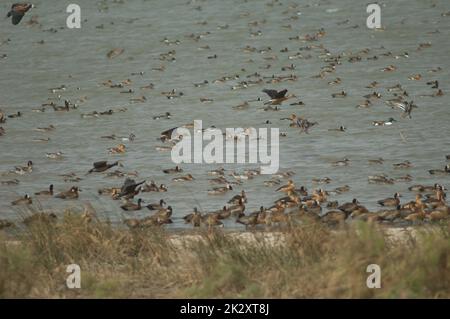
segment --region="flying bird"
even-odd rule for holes
[[[17,3],[12,5],[11,10],[7,13],[7,18],[12,17],[12,24],[15,25],[19,24],[19,23],[27,11],[34,7],[33,4],[23,3]]]
[[[266,104],[275,105],[279,105],[284,101],[293,97],[295,97],[295,95],[293,94],[286,95],[286,94],[288,90],[286,89],[280,91],[269,89],[265,89],[261,91],[265,93],[272,99],[265,103]]]

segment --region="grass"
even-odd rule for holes
[[[263,231],[234,234],[217,231],[210,233],[203,231],[193,232],[188,236],[179,235],[157,228],[131,230],[114,227],[107,223],[94,220],[88,221],[82,215],[68,212],[56,222],[38,220],[12,236],[0,232],[0,298],[232,298],[450,298],[450,229],[448,223],[430,227],[415,228],[414,235],[403,234],[399,240],[387,234],[386,228],[366,223],[357,223],[337,229],[331,229],[318,223],[313,223],[270,232]],[[81,289],[70,289],[66,287],[66,266],[73,263],[81,266]],[[381,268],[381,289],[370,289],[365,285],[368,274],[365,270],[369,264],[378,264]]]

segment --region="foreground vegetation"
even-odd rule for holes
[[[416,228],[414,235],[406,233],[400,236],[389,236],[385,228],[365,223],[348,225],[337,230],[314,223],[269,232],[263,231],[234,234],[220,230],[191,232],[187,235],[176,234],[159,228],[151,228],[130,230],[113,226],[79,214],[67,213],[56,222],[38,218],[13,235],[0,231],[0,297],[7,298],[25,297],[58,298],[243,298],[317,298],[321,297],[350,298],[450,298],[450,229],[448,224]],[[67,289],[66,284],[66,266],[73,263],[81,266],[81,289]],[[369,290],[366,285],[367,274],[366,267],[370,264],[380,264],[382,288]]]

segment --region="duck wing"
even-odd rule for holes
[[[8,17],[11,16],[12,16],[12,24],[15,25],[19,24],[24,15],[24,13],[18,12],[13,10],[8,13]]]
[[[278,92],[278,91],[270,89],[265,89],[261,91],[265,93],[269,96],[269,97],[273,99],[277,98]]]

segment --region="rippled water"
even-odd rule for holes
[[[97,195],[97,188],[122,185],[124,178],[107,178],[102,174],[84,176],[94,161],[122,159],[125,171],[139,171],[137,180],[150,179],[169,185],[168,193],[146,193],[142,195],[146,202],[157,202],[162,196],[174,209],[175,222],[171,227],[183,226],[179,218],[196,206],[206,210],[218,209],[234,194],[244,188],[248,194],[247,212],[270,204],[280,195],[262,184],[271,176],[259,176],[224,196],[208,196],[207,189],[211,188],[206,172],[219,165],[183,165],[184,169],[196,177],[196,182],[181,184],[171,182],[172,177],[162,173],[162,169],[173,167],[169,152],[157,152],[159,132],[201,118],[204,126],[231,127],[270,127],[262,123],[269,119],[288,136],[280,138],[280,170],[294,170],[294,183],[313,189],[312,178],[330,177],[333,182],[323,187],[328,190],[347,184],[351,186],[351,191],[334,198],[342,202],[357,198],[369,208],[375,208],[376,200],[400,191],[403,195],[402,200],[409,200],[413,195],[406,190],[412,183],[430,184],[438,182],[448,186],[448,177],[431,177],[427,169],[444,167],[446,154],[450,154],[449,65],[450,40],[450,17],[440,15],[449,11],[448,1],[386,1],[382,7],[382,21],[385,31],[373,31],[366,27],[366,4],[352,1],[281,1],[269,6],[267,1],[77,1],[82,10],[82,29],[76,30],[66,29],[65,4],[59,0],[34,1],[36,7],[15,27],[7,19],[0,22],[0,56],[7,54],[0,61],[0,109],[9,114],[22,111],[21,119],[10,119],[3,125],[7,135],[0,137],[0,173],[32,160],[35,165],[33,172],[25,176],[1,176],[0,181],[17,178],[21,181],[17,186],[0,186],[0,218],[14,218],[17,213],[8,203],[26,193],[32,194],[54,183],[57,191],[69,189],[72,184],[64,182],[59,174],[75,172],[84,179],[78,183],[82,189],[80,200],[71,202],[54,199],[40,201],[43,208],[78,206],[89,200],[102,216],[118,221],[124,217],[149,215],[147,209],[136,213],[122,213],[118,202]],[[291,106],[288,100],[279,112],[262,111],[263,102],[253,102],[248,109],[239,111],[231,108],[247,100],[267,97],[260,91],[265,88],[288,89],[304,102],[306,106]],[[302,46],[322,45],[333,54],[354,53],[370,48],[360,62],[350,63],[345,56],[334,72],[323,79],[313,78],[326,63],[320,49],[298,51]],[[297,82],[265,83],[238,90],[231,89],[239,80],[213,84],[214,79],[238,74],[241,80],[256,72],[264,76],[296,74]],[[412,119],[400,118],[400,111],[392,109],[382,102],[393,97],[384,88],[401,83],[419,107],[412,112]],[[87,97],[77,110],[56,113],[49,107],[43,114],[30,111],[59,96],[61,106],[64,99],[74,100]],[[132,132],[138,137],[133,143],[127,142],[127,154],[119,156],[108,155],[107,149],[119,143],[99,138],[108,134],[127,135]],[[295,113],[318,123],[307,136],[288,126],[288,122],[278,120]],[[411,174],[414,182],[391,185],[368,185],[367,176],[381,173],[396,177]],[[100,84],[105,81],[119,82],[129,78],[136,93],[128,95]],[[82,118],[80,114],[125,106],[128,112],[95,118]],[[354,108],[374,89],[384,96],[369,109]],[[306,42],[287,38],[314,32],[324,27],[326,35],[318,41]],[[425,82],[437,79],[446,96],[438,97],[419,97],[434,92]],[[386,120],[392,116],[399,121],[388,127],[373,127],[371,121]],[[405,170],[394,169],[392,164],[409,159],[415,167]],[[173,89],[183,92],[183,97],[171,100],[160,94]],[[160,61],[160,54],[176,50],[176,62]],[[113,59],[106,58],[107,51],[118,47],[126,49],[123,54]],[[66,158],[60,161],[47,159],[44,153],[62,151]],[[261,49],[272,47],[267,53],[247,53],[242,50],[247,45]],[[352,161],[348,167],[332,167],[330,163],[346,157]],[[54,124],[58,129],[49,133],[34,132],[34,128]],[[153,116],[167,111],[173,114],[172,120],[152,120]],[[227,169],[240,171],[256,165],[225,165]],[[385,157],[384,165],[369,165],[367,159]],[[148,99],[145,103],[130,103],[129,98],[143,95]],[[331,94],[343,90],[348,92],[348,97],[332,99]],[[381,72],[380,69],[393,63],[398,69],[394,72]],[[291,60],[287,57],[299,52],[311,58]],[[32,15],[37,15],[40,25],[26,26]],[[67,91],[53,94],[48,89],[66,85]],[[340,125],[348,127],[347,133],[329,132]],[[380,88],[372,89],[364,88],[372,81],[381,82]],[[330,86],[326,83],[338,77],[342,79],[341,85]],[[186,36],[193,34],[206,33],[198,42]],[[420,81],[410,81],[408,77],[418,73],[424,75]],[[32,138],[51,138],[49,143],[35,143]],[[295,63],[295,71],[282,71],[281,67]],[[409,58],[381,55],[389,51],[395,56],[408,52]],[[179,44],[168,45],[162,42],[166,36],[171,41],[179,40]],[[197,88],[192,84],[209,80],[207,87]],[[417,50],[419,43],[431,42],[431,47]],[[214,99],[213,103],[200,103],[201,96]],[[152,91],[139,88],[150,83],[155,84]],[[3,2],[0,7],[6,13],[10,5]],[[443,68],[439,73],[428,73],[428,69]],[[365,59],[374,55],[380,55],[376,61]],[[249,26],[251,21],[259,21],[258,26]],[[164,65],[165,71],[152,70]],[[130,75],[143,70],[144,75]],[[289,52],[279,52],[287,46]],[[217,59],[207,59],[216,53]],[[209,50],[198,49],[207,45]],[[259,30],[261,35],[251,36]],[[276,60],[266,59],[276,55]]]

